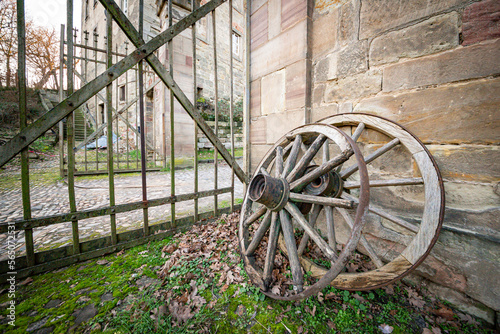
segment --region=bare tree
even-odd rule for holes
[[[16,17],[16,0],[2,0],[0,3],[0,54],[2,67],[1,69],[3,73],[3,80],[8,88],[13,84],[13,73],[15,73],[16,67],[16,62],[14,61],[17,54],[17,40]]]
[[[53,78],[53,83],[52,88],[58,89],[57,73],[59,57],[59,48],[58,46],[59,40],[55,29],[41,26],[37,26],[28,30],[27,37],[27,60],[28,66],[35,78],[34,84],[34,88],[39,89],[45,86],[51,77]]]

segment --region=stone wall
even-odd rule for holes
[[[334,114],[349,112],[364,112],[386,117],[404,125],[425,143],[436,159],[444,180],[446,195],[446,209],[444,225],[465,230],[460,234],[444,229],[430,255],[411,278],[459,308],[493,323],[500,309],[500,290],[498,282],[500,275],[500,164],[500,2],[492,0],[475,1],[455,0],[438,1],[406,0],[382,0],[318,1],[311,15],[307,16],[307,1],[252,1],[251,38],[251,161],[253,168],[277,138],[296,126]]]

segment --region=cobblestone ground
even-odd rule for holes
[[[54,184],[31,187],[32,217],[40,217],[69,212],[68,188],[65,182],[61,181]],[[89,179],[75,178],[75,193],[78,210],[95,209],[109,205],[108,179]],[[71,222],[33,229],[35,251],[58,247],[70,244],[72,239],[72,233]],[[134,175],[115,175],[115,192],[116,204],[121,204],[142,201],[141,174]],[[22,218],[22,200],[20,187],[13,189],[0,189],[0,221],[8,222]],[[110,220],[108,216],[79,220],[79,229],[80,241],[103,236],[110,234]],[[147,181],[148,199],[162,198],[170,196],[170,172],[152,172],[147,174]],[[142,227],[142,209],[116,215],[116,221],[118,233]],[[176,171],[175,178],[175,195],[191,193],[194,191],[194,169],[185,169]],[[210,190],[214,188],[214,169],[213,164],[199,164],[199,191]],[[150,225],[170,217],[170,204],[152,208],[148,209]],[[231,187],[231,168],[224,163],[219,163],[218,176],[218,188]],[[176,217],[191,215],[194,211],[194,200],[176,203]],[[199,213],[206,212],[214,209],[214,196],[199,199]],[[24,231],[17,233],[16,257],[25,254]],[[7,252],[6,234],[0,234],[0,260],[5,260]],[[235,177],[235,199],[243,198],[243,184]],[[228,204],[232,196],[228,193],[218,196],[219,207],[224,203]]]

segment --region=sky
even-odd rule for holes
[[[66,24],[66,6],[67,0],[25,0],[25,4],[26,16],[32,19],[37,25],[50,26],[54,27],[58,32],[61,24]],[[73,0],[73,7],[74,11],[73,16],[73,26],[80,30],[81,28],[81,0]]]

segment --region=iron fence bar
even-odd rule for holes
[[[169,91],[170,117],[170,178],[171,184],[170,186],[171,196],[175,196],[175,132],[175,128],[174,119],[175,115],[174,110],[174,95],[171,88]],[[173,40],[170,40],[168,44],[169,65],[170,75],[174,78],[173,65]],[[168,6],[169,26],[170,28],[173,24],[172,0],[168,0]],[[171,208],[170,212],[171,216],[171,222],[175,225],[175,203],[171,203]]]
[[[94,97],[94,108],[96,120],[96,131],[93,133],[97,132],[98,116],[98,98],[96,94]],[[95,59],[94,68],[94,78],[97,78],[98,70],[98,66],[97,53],[98,52],[94,51],[94,61]],[[99,151],[98,142],[96,142],[96,147],[95,151],[96,159],[96,170],[99,170]],[[95,31],[94,34],[94,44],[97,49],[98,43],[98,36],[99,36]]]
[[[147,155],[145,141],[146,128],[145,127],[144,102],[143,79],[144,81],[143,64],[142,58],[138,63],[139,79],[139,109],[140,125],[141,129],[140,133],[141,151],[141,166],[142,188],[142,192],[143,202],[147,204],[146,163],[146,159]],[[139,0],[139,34],[143,37],[143,8],[144,0]],[[147,236],[149,233],[148,208],[144,206],[143,211],[143,220],[144,234]],[[106,11],[109,13],[111,11]]]
[[[139,158],[140,148],[139,139],[140,135],[136,131],[135,135],[136,153],[135,155],[136,159],[136,168],[139,168]],[[139,100],[139,89],[138,85],[139,77],[139,73],[138,68],[134,71],[135,77],[134,88],[135,96],[135,100]],[[139,125],[139,120],[138,111],[139,107],[138,103],[135,103],[135,121],[136,127],[138,123]]]
[[[17,220],[9,223],[14,224],[16,231],[23,230],[30,228],[36,228],[73,221],[72,219],[80,220],[110,215],[112,213],[118,214],[141,209],[155,207],[172,203],[173,202],[182,202],[192,200],[196,198],[201,198],[210,197],[216,194],[222,194],[231,192],[231,187],[226,187],[215,190],[215,189],[179,195],[172,197],[171,196],[153,199],[146,202],[140,201],[109,206],[96,209],[83,210],[73,213],[66,213],[43,217],[38,217],[27,220]],[[9,222],[2,222],[0,225],[0,233],[4,233],[8,232]]]
[[[115,206],[114,174],[113,129],[113,115],[112,106],[113,84],[111,81],[106,87],[106,100],[107,122],[107,144],[106,146],[108,162],[107,160],[108,167],[109,197],[110,206]],[[109,68],[113,65],[112,44],[112,20],[110,15],[106,12],[106,19],[107,53],[107,68]],[[111,235],[112,244],[115,245],[117,242],[116,219],[116,215],[113,211],[110,215]]]
[[[247,175],[251,175],[250,151],[249,147],[250,143],[250,86],[251,82],[250,71],[250,55],[251,37],[250,26],[251,18],[250,20],[251,6],[252,0],[246,0],[245,30],[245,54],[244,58],[245,68],[245,84],[244,105],[243,118],[244,116],[243,125],[243,140],[244,150],[243,154],[244,158],[244,169]],[[246,193],[246,189],[248,182],[244,186],[244,193]]]
[[[217,40],[216,36],[217,32],[216,27],[216,13],[215,8],[212,12],[212,22],[213,44],[214,68],[214,97],[215,101],[214,104],[215,124],[214,128],[215,136],[218,137],[218,73],[217,50]],[[218,189],[218,150],[214,144],[214,189]],[[217,195],[214,195],[214,214],[218,217],[218,200]]]
[[[68,170],[67,174],[68,180],[68,194],[70,210],[71,214],[77,212],[75,192],[74,181],[75,157],[73,147],[74,149],[74,135],[73,110],[68,113],[66,121],[67,136],[68,166]],[[70,96],[73,94],[74,86],[73,57],[74,53],[73,44],[73,0],[67,0],[67,22],[66,26],[67,32],[66,31],[67,39],[67,62],[66,60],[67,68],[67,95]],[[72,229],[73,251],[76,254],[80,253],[79,241],[78,220],[76,219],[72,219]]]
[[[181,20],[170,28],[161,33],[145,44],[140,44],[138,49],[87,84],[69,96],[50,111],[44,114],[36,121],[32,123],[8,142],[0,147],[0,167],[9,161],[20,152],[20,151],[46,132],[60,120],[69,114],[102,89],[108,84],[116,79],[130,68],[152,54],[154,51],[187,28],[194,22],[208,13],[217,5],[226,0],[213,0]],[[185,96],[182,91],[176,89],[173,94]],[[173,80],[169,77],[168,83],[173,87]],[[99,0],[103,2],[109,1],[116,5],[113,0]],[[230,157],[227,151],[227,160],[231,161]],[[192,111],[192,103],[190,108],[185,108]],[[154,55],[150,58],[153,58],[158,61]],[[244,173],[241,178],[245,178]]]
[[[129,134],[129,130],[127,127],[126,132],[126,161],[127,169],[130,169],[129,161],[130,149],[130,144],[129,139],[130,141]],[[128,103],[129,80],[128,82],[129,73],[128,70],[125,74],[125,93],[124,91],[125,97],[125,105],[129,104]],[[125,55],[129,54],[128,53],[128,42],[125,42]],[[129,110],[127,107],[126,112],[126,119],[129,120]]]
[[[193,85],[193,105],[196,106],[197,100],[197,72],[196,68],[197,64],[196,42],[196,22],[192,26],[192,47]],[[199,179],[198,170],[198,127],[196,121],[194,121],[194,192],[197,193],[198,191],[198,177]],[[198,198],[194,198],[194,220],[198,222]],[[197,1],[192,1],[192,11],[196,10]]]
[[[25,5],[24,0],[17,0],[17,23],[18,45],[18,69],[17,73],[19,96],[20,126],[21,131],[27,126],[27,113],[26,74],[26,50],[25,11]],[[29,178],[29,167],[28,146],[21,151],[21,182],[22,192],[23,214],[23,219],[31,219],[30,187]],[[32,266],[35,265],[34,247],[33,240],[33,229],[26,229],[25,232],[26,254],[27,263]],[[15,270],[15,264],[13,267],[8,267],[13,273]]]
[[[232,38],[233,34],[232,30],[233,18],[233,1],[229,0],[228,5],[229,3],[229,52],[230,74],[230,100],[229,111],[230,121],[231,153],[232,157],[236,161],[235,157],[234,128],[234,122],[233,115],[234,111],[233,107],[234,100],[233,93],[234,95],[233,84],[233,40]],[[231,195],[231,212],[234,211],[234,203],[235,199],[234,192],[234,177],[235,175],[234,170],[234,166],[231,166],[231,188],[233,188]]]
[[[87,48],[85,48],[84,51],[84,59],[85,57],[84,64],[84,70],[83,77],[85,81],[88,81],[88,59]],[[88,162],[87,151],[85,148],[84,152],[85,166],[85,171],[89,170],[88,169]],[[87,127],[86,118],[84,121],[84,141],[86,141],[87,137]],[[84,43],[86,47],[88,44],[88,31],[84,31]]]
[[[60,49],[59,62],[60,60],[59,69],[60,70],[59,77],[60,84],[59,87],[59,102],[62,102],[64,99],[64,49],[65,29],[65,25],[61,23],[60,40]],[[64,150],[64,125],[62,119],[59,124],[59,150],[60,162],[59,160],[60,177],[65,177],[64,168],[65,163]]]
[[[149,55],[146,60],[163,82],[173,91],[175,96],[182,106],[195,121],[199,127],[212,144],[217,148],[224,159],[229,165],[233,166],[236,163],[227,150],[222,144],[211,128],[206,123],[203,118],[176,83],[162,64],[155,55]],[[136,47],[141,47],[144,42],[142,38],[137,32],[135,28],[127,17],[123,13],[113,0],[99,0],[103,5],[111,14],[122,30]],[[195,13],[199,13],[201,9],[208,9],[216,7],[227,0],[213,0],[203,6],[198,8],[192,13],[178,22],[175,26],[182,22]],[[237,165],[235,165],[235,172],[240,181],[246,184],[249,182],[247,174]],[[191,24],[195,23],[198,20],[193,20]],[[202,15],[208,14],[208,10],[207,12]]]

